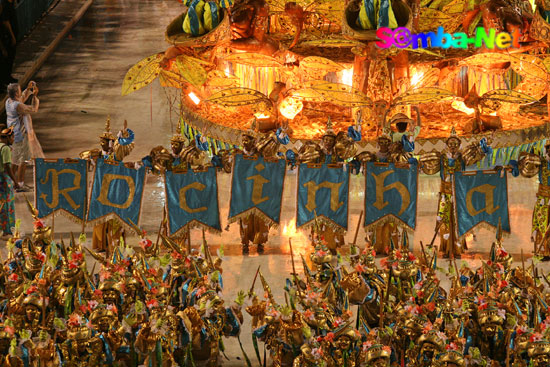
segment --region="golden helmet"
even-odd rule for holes
[[[178,133],[173,135],[170,141],[173,142],[177,142],[182,143],[185,145],[189,144],[189,141],[185,136]]]
[[[334,330],[335,338],[336,339],[341,338],[339,337],[345,336],[349,337],[351,341],[355,341],[359,340],[360,334],[349,324],[345,324],[338,328],[338,329]]]
[[[416,276],[418,272],[418,268],[414,262],[407,260],[400,260],[399,259],[397,268],[393,270],[394,274],[402,279],[406,279],[411,278]]]
[[[118,292],[120,292],[120,285],[113,279],[107,279],[101,283],[99,287],[99,290],[104,291],[111,290],[115,290]]]
[[[105,139],[113,141],[116,139],[114,135],[111,133],[110,126],[110,117],[108,117],[105,126],[105,132],[100,135],[100,139]]]
[[[319,244],[315,246],[315,250],[310,256],[312,262],[318,265],[319,265],[332,262],[332,256],[329,249],[324,245],[320,244]]]
[[[539,340],[541,341],[537,341],[531,342],[528,348],[528,354],[531,358],[536,356],[543,355],[550,355],[550,342],[546,340]]]
[[[113,319],[116,318],[116,314],[111,310],[105,307],[99,307],[94,310],[90,316],[90,320],[93,324],[94,323],[100,319],[105,317]]]
[[[459,366],[459,367],[464,366],[464,358],[462,354],[460,352],[452,350],[450,350],[445,352],[441,355],[440,356],[439,360],[440,364],[447,363],[453,364]]]
[[[39,295],[35,293],[31,293],[31,294],[25,297],[23,301],[23,305],[26,306],[31,305],[36,307],[41,310],[44,304],[44,302],[43,297],[40,297]]]
[[[33,230],[32,236],[31,238],[33,243],[36,244],[42,241],[47,242],[51,242],[51,227],[47,226],[42,226],[44,227],[35,227]]]
[[[390,121],[390,124],[407,123],[412,123],[415,121],[406,115],[402,113],[398,113],[392,117]]]
[[[68,339],[75,340],[86,340],[91,338],[92,334],[92,330],[86,326],[80,326],[78,327],[72,328],[68,331],[67,335]]]
[[[430,330],[430,331],[421,335],[416,343],[420,346],[425,343],[429,343],[435,345],[441,352],[444,348],[444,341],[437,335],[436,331],[432,330]]]
[[[496,307],[492,306],[488,306],[488,307],[478,312],[478,316],[479,324],[483,326],[483,325],[490,324],[497,324],[501,325],[504,323],[504,319],[498,314],[498,310]]]
[[[367,349],[366,362],[368,363],[376,359],[380,358],[389,359],[391,354],[391,349],[389,350],[384,346],[380,344],[376,344]]]

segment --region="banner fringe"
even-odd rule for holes
[[[363,227],[366,232],[375,230],[377,228],[376,227],[389,223],[395,224],[397,226],[401,226],[409,235],[413,235],[415,231],[414,229],[409,226],[403,221],[394,215],[393,214],[389,214],[379,219],[374,222]]]
[[[276,222],[264,213],[259,209],[254,207],[247,210],[232,217],[228,218],[228,224],[231,224],[239,221],[239,220],[247,218],[252,215],[258,216],[262,220],[264,221],[269,228],[278,229],[280,224]]]
[[[39,218],[42,219],[49,219],[53,216],[56,215],[60,215],[68,219],[74,223],[81,225],[84,221],[86,224],[90,223],[85,221],[73,214],[63,209],[57,209],[57,210],[45,216]]]
[[[325,226],[334,231],[338,233],[342,233],[343,234],[347,232],[347,228],[345,228],[336,223],[323,215],[317,217],[317,219],[313,219],[298,227],[296,228],[299,229],[309,229],[314,228],[317,223],[321,226]]]
[[[221,229],[217,229],[200,222],[196,220],[193,220],[187,224],[183,226],[170,236],[170,238],[179,238],[184,236],[193,229],[203,229],[207,232],[217,235],[219,235],[222,233]]]
[[[89,221],[87,221],[87,225],[95,226],[101,224],[105,223],[113,219],[118,221],[117,222],[125,229],[134,234],[139,235],[134,228],[127,223],[123,220],[117,214],[113,213],[110,213],[102,217]]]
[[[490,231],[494,231],[496,236],[497,225],[493,225],[486,222],[481,222],[475,225],[464,234],[462,236],[458,237],[458,242],[460,242],[464,239],[469,235],[473,233],[475,229],[486,229]],[[506,231],[502,230],[502,239],[507,239],[511,237],[511,233]]]

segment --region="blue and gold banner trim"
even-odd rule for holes
[[[35,194],[35,206],[38,211],[38,218],[44,218],[56,213],[60,213],[81,224],[86,219],[87,185],[87,161],[80,159],[48,159],[36,158],[34,166]]]
[[[505,170],[485,170],[483,171],[471,171],[457,172],[454,174],[453,191],[453,199],[455,203],[455,214],[457,222],[457,238],[461,239],[480,225],[484,225],[497,228],[500,220],[503,232],[510,233],[510,225],[508,203],[507,175]]]
[[[217,177],[216,169],[212,166],[203,171],[195,171],[191,169],[184,171],[167,171],[165,174],[165,187],[169,232],[170,236],[178,236],[187,232],[192,228],[201,228],[216,233],[221,233],[221,226],[220,222]]]
[[[349,166],[340,164],[301,164],[298,170],[297,203],[296,224],[297,228],[313,226],[315,222],[329,226],[336,230],[347,230],[348,226],[349,192]]]
[[[146,168],[143,166],[136,170],[133,163],[125,164],[122,162],[107,160],[99,158],[96,165],[87,218],[88,222],[100,223],[112,219],[117,218],[130,229],[133,230],[133,224],[139,225],[142,201],[146,172]]]
[[[388,222],[398,222],[404,225],[410,230],[414,230],[416,226],[417,206],[418,168],[416,164],[400,164],[367,162],[365,172],[365,215],[364,226],[367,231],[378,225]]]
[[[241,154],[236,154],[233,161],[231,193],[229,215],[229,223],[232,223],[251,214],[258,215],[270,226],[279,226],[282,206],[282,196],[286,171],[286,161],[281,159],[273,160],[266,160],[262,157],[246,157]]]

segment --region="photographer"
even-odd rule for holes
[[[30,115],[38,111],[39,105],[39,99],[37,98],[38,88],[35,82],[31,81],[26,90],[22,92],[19,84],[13,83],[8,85],[8,98],[5,105],[7,117],[7,126],[13,128],[14,133],[13,156],[13,164],[17,166],[17,182],[19,186],[18,192],[29,191],[30,187],[24,184],[26,161],[31,160],[31,155],[29,147],[28,131],[31,127],[28,121]],[[28,98],[32,98],[32,102],[30,106],[24,104]]]

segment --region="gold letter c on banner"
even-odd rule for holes
[[[189,213],[195,213],[205,211],[207,210],[207,207],[191,208],[188,206],[186,198],[186,194],[188,190],[194,189],[199,191],[203,191],[206,187],[207,186],[203,184],[198,182],[193,182],[180,189],[179,194],[179,200],[180,208],[184,210]]]
[[[488,184],[484,184],[473,188],[468,191],[466,195],[466,205],[468,213],[472,216],[475,216],[485,211],[490,215],[494,213],[501,206],[494,207],[494,190],[496,186]],[[476,192],[482,193],[485,197],[485,207],[481,208],[480,210],[476,210],[472,202],[473,194]]]
[[[97,199],[102,205],[110,206],[121,209],[126,209],[132,204],[135,193],[135,184],[133,178],[129,176],[113,174],[105,174],[102,180],[100,194]],[[108,194],[111,183],[111,181],[122,180],[126,182],[129,188],[129,192],[128,196],[126,200],[123,204],[112,203],[108,198]]]

